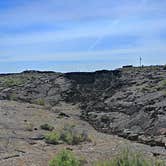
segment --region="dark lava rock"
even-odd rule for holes
[[[94,126],[97,130],[111,134],[116,134],[129,139],[152,145],[156,145],[165,146],[165,142],[164,142],[166,134],[165,127],[166,129],[166,77],[165,66],[152,66],[148,67],[129,67],[111,71],[105,70],[93,72],[78,72],[61,74],[63,73],[46,72],[26,71],[19,74],[14,74],[0,75],[0,99],[14,100],[44,105],[56,106],[60,102],[68,102],[74,104],[78,104],[82,110],[81,114],[81,118],[87,121]],[[161,135],[163,139],[159,139]],[[63,116],[66,116],[65,112]]]

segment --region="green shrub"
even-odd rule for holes
[[[60,140],[60,136],[59,133],[55,132],[52,132],[46,135],[45,136],[45,142],[51,144],[56,144],[54,145],[59,144]]]
[[[27,122],[25,125],[25,129],[28,131],[33,131],[33,129],[34,125],[30,122]]]
[[[137,154],[132,153],[127,150],[123,152],[120,156],[108,161],[98,162],[93,165],[96,166],[166,166],[164,162],[160,161],[149,160],[144,158],[141,154],[135,153]]]
[[[36,104],[43,106],[45,105],[45,100],[42,98],[40,98],[36,100]]]
[[[49,166],[81,166],[81,164],[79,160],[75,157],[73,153],[67,150],[64,150],[61,152],[54,158],[49,162]]]
[[[70,125],[68,124],[64,126],[64,128],[57,132],[52,132],[46,135],[46,139],[45,139],[47,143],[56,144],[59,142],[64,142],[70,145],[77,145],[82,142],[86,141],[90,141],[90,139],[87,132],[83,130],[82,132],[79,128],[78,130],[74,125]],[[55,138],[55,142],[54,140]]]
[[[9,95],[9,100],[16,101],[18,99],[18,95],[14,92]]]
[[[73,141],[73,137],[71,133],[67,131],[62,131],[60,135],[61,141],[62,139],[64,143],[65,142],[69,144],[72,144]]]
[[[166,89],[166,80],[161,80],[163,81],[160,81],[157,88],[158,90],[165,89]]]
[[[44,130],[50,131],[54,130],[54,127],[48,124],[44,124],[39,127]]]
[[[21,78],[17,77],[7,77],[5,78],[4,78],[1,80],[3,84],[3,86],[7,87],[18,86],[24,83],[26,81]]]
[[[85,141],[89,141],[90,140],[88,136],[88,133],[85,131],[81,131],[77,129],[74,125],[66,125],[60,133],[60,137],[62,141],[66,142],[68,144],[72,145],[76,145],[80,143]]]
[[[166,80],[164,80],[161,82],[161,86],[164,88],[166,88]]]

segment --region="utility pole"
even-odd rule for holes
[[[140,63],[140,67],[142,67],[142,57],[139,58]]]

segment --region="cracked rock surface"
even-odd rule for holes
[[[99,137],[106,145],[110,143],[105,137],[113,141],[117,145],[121,140],[124,144],[124,139],[116,136],[123,137],[134,142],[128,142],[134,146],[138,146],[144,149],[148,144],[149,153],[156,148],[163,156],[165,155],[166,141],[166,70],[164,66],[150,66],[152,67],[135,68],[137,67],[119,69],[111,71],[104,70],[93,72],[59,73],[49,72],[27,71],[17,74],[0,74],[0,140],[0,144],[1,160],[4,165],[3,160],[9,160],[22,162],[20,158],[27,158],[23,161],[31,159],[34,154],[47,161],[53,153],[57,153],[58,147],[63,145],[59,145],[55,147],[49,146],[44,143],[42,136],[46,132],[39,129],[42,122],[49,123],[54,126],[58,126],[60,122],[72,121],[76,121],[79,125],[86,124],[88,129],[96,134],[100,135]],[[34,130],[28,131],[29,126]],[[83,152],[85,147],[90,145],[83,145]],[[56,117],[63,115],[61,119]],[[77,151],[78,146],[73,148]],[[103,148],[104,154],[107,150]],[[140,142],[147,145],[139,144]],[[97,143],[96,148],[99,148]]]

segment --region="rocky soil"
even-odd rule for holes
[[[143,151],[148,155],[166,158],[166,70],[165,66],[153,66],[138,68],[134,67],[118,69],[113,71],[98,71],[90,73],[59,73],[49,72],[27,71],[17,74],[10,74],[0,75],[0,153],[0,165],[37,165],[46,166],[50,158],[61,149],[69,146],[63,144],[54,146],[45,144],[42,136],[46,131],[41,130],[39,126],[47,122],[57,128],[66,123],[76,122],[78,128],[83,128],[88,130],[94,138],[93,142],[70,147],[77,154],[86,158],[88,166],[92,160],[109,158],[116,154],[124,145],[131,146],[131,149]],[[59,113],[66,115],[62,118],[58,117]],[[131,141],[117,137],[118,136],[126,138]],[[28,127],[32,127],[30,132]]]
[[[0,166],[48,166],[49,161],[59,152],[63,149],[68,149],[72,150],[75,155],[79,156],[85,160],[85,166],[91,166],[93,162],[100,160],[110,159],[126,148],[128,148],[133,151],[144,153],[147,157],[151,158],[156,157],[161,159],[166,160],[166,152],[165,148],[156,146],[152,147],[142,144],[126,140],[117,136],[105,134],[98,132],[90,125],[86,122],[80,119],[80,110],[77,105],[73,105],[62,102],[55,106],[54,110],[46,108],[38,105],[25,103],[20,103],[13,101],[0,101]],[[84,142],[78,145],[69,145],[65,144],[53,145],[45,143],[43,136],[49,131],[42,130],[39,126],[46,123],[52,125],[57,130],[63,127],[64,125],[75,124],[78,130],[86,130],[92,138],[92,142]],[[60,113],[64,112],[69,117],[58,118]],[[31,124],[31,127],[28,126]]]

